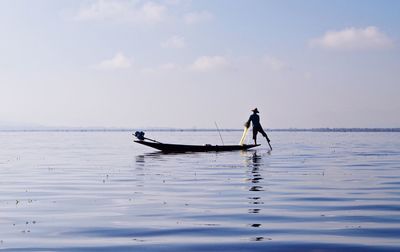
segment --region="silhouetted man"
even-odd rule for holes
[[[252,110],[253,112],[253,113],[249,118],[249,119],[245,124],[246,128],[250,127],[250,122],[252,123],[253,127],[253,135],[254,143],[257,144],[257,133],[260,132],[266,139],[272,151],[272,148],[270,144],[270,140],[265,132],[262,127],[260,123],[260,118],[258,114],[259,112],[257,108],[256,108]]]

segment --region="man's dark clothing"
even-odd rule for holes
[[[267,135],[263,129],[260,123],[260,118],[258,114],[254,113],[249,117],[249,119],[246,124],[246,125],[250,125],[250,121],[252,123],[253,127],[253,139],[256,140],[257,133],[259,132],[265,137],[268,139]]]
[[[261,127],[260,120],[260,118],[258,114],[254,113],[249,117],[249,119],[247,123],[250,123],[250,121],[253,125],[253,127]]]

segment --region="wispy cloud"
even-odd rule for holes
[[[184,15],[184,21],[185,23],[191,25],[206,22],[211,21],[214,17],[212,13],[208,11],[199,11],[197,12],[191,12]]]
[[[210,71],[223,70],[229,68],[230,64],[230,63],[225,57],[221,56],[202,56],[197,59],[194,62],[190,67],[190,69],[197,71],[206,72]]]
[[[175,49],[183,48],[187,45],[186,44],[184,37],[176,35],[173,36],[169,38],[165,41],[161,43],[161,46],[165,48],[177,48]]]
[[[378,49],[389,48],[393,46],[393,42],[387,35],[380,31],[376,26],[370,26],[365,28],[356,28],[352,27],[337,31],[328,31],[321,37],[310,40],[309,44],[313,47],[320,47],[325,49],[346,50],[357,50]]]
[[[107,59],[102,61],[94,66],[97,69],[103,69],[107,70],[118,69],[126,69],[131,67],[132,65],[131,61],[123,54],[123,53],[119,52],[115,54],[115,56],[110,59]]]
[[[288,65],[283,61],[282,60],[275,57],[269,56],[265,56],[262,61],[265,66],[269,69],[273,71],[279,72],[280,71],[284,71],[282,70],[288,69]]]
[[[119,22],[149,23],[154,23],[161,22],[165,18],[167,9],[164,5],[150,1],[146,2],[127,0],[123,1],[109,0],[98,0],[85,5],[80,8],[75,16],[75,20],[81,21],[98,20],[107,20]]]

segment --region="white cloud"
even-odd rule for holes
[[[205,72],[209,71],[222,70],[228,68],[230,65],[229,61],[225,58],[221,56],[202,56],[195,60],[191,67],[190,67],[192,70]]]
[[[98,1],[86,6],[82,6],[75,17],[78,20],[100,20],[105,19],[112,18],[125,11],[124,7],[122,2],[104,1],[100,0]]]
[[[166,9],[166,7],[160,4],[155,3],[151,2],[148,2],[144,4],[139,11],[139,13],[138,17],[150,22],[158,22],[162,21],[165,15]]]
[[[99,63],[96,66],[95,64],[95,68],[100,69],[123,69],[130,68],[132,64],[131,63],[131,62],[123,53],[119,52],[117,53],[116,53],[114,57],[110,59],[104,60]]]
[[[190,25],[205,22],[211,21],[213,18],[213,14],[207,11],[200,11],[198,12],[191,12],[184,15],[184,19],[185,23]]]
[[[185,41],[184,37],[179,36],[175,35],[169,38],[165,41],[161,43],[161,46],[165,48],[174,48],[178,49],[180,48],[184,48],[186,44]]]
[[[128,0],[123,1],[109,0],[97,0],[88,5],[82,6],[79,10],[77,14],[75,15],[75,19],[80,21],[95,20],[108,20],[120,22],[149,23],[154,23],[161,22],[165,18],[167,9],[164,5],[152,2],[144,2]]]
[[[264,65],[271,70],[274,71],[278,72],[284,70],[288,68],[287,64],[283,61],[277,58],[270,56],[265,56],[263,60]]]
[[[393,42],[387,35],[380,31],[377,27],[371,26],[364,28],[356,28],[352,27],[337,31],[328,31],[321,37],[310,40],[310,46],[323,48],[327,49],[346,50],[357,50],[376,49],[389,48],[393,46]]]

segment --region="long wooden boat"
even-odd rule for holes
[[[157,142],[153,142],[142,140],[135,140],[135,142],[144,145],[157,149],[163,152],[171,153],[194,152],[209,152],[213,151],[217,152],[222,151],[230,151],[245,150],[259,146],[261,144],[253,145],[212,145],[207,144],[205,145],[192,145],[172,144],[168,144]]]

